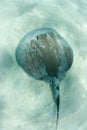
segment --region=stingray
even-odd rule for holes
[[[47,83],[49,83],[52,91],[54,101],[55,101],[57,108],[57,115],[56,130],[57,128],[59,114],[60,98],[59,85],[60,81],[64,78],[66,73],[70,68],[73,62],[73,53],[72,49],[68,43],[58,32],[51,28],[41,28],[39,29],[33,30],[23,37],[17,47],[16,52],[16,58],[18,63],[24,70],[28,75],[38,80],[42,80],[46,82]]]

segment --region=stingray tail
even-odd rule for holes
[[[58,126],[58,123],[59,113],[60,99],[59,85],[59,81],[57,82],[56,83],[54,79],[50,84],[53,95],[53,98],[56,104],[57,108],[57,115],[56,126],[56,130],[57,130]]]
[[[58,126],[58,124],[59,112],[60,100],[59,87],[58,85],[56,89],[56,90],[58,94],[56,98],[57,111],[57,117],[56,126],[56,130],[57,130]]]

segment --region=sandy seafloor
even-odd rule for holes
[[[56,107],[53,100],[51,90],[49,86],[45,83],[41,81],[37,81],[27,75],[20,67],[17,63],[15,57],[15,51],[18,44],[21,38],[27,33],[34,29],[42,27],[50,27],[56,30],[68,41],[72,48],[74,52],[74,60],[73,64],[71,68],[66,75],[65,79],[60,83],[60,93],[61,97],[60,106],[60,114],[59,119],[58,130],[87,130],[87,0],[0,0],[0,130],[55,130],[56,120]]]

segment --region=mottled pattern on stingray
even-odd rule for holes
[[[57,76],[58,72],[58,68],[61,62],[61,60],[59,56],[60,56],[58,47],[58,43],[56,41],[52,36],[54,36],[54,35],[53,33],[51,37],[50,33],[46,33],[48,34],[43,34],[38,36],[38,38],[37,42],[38,46],[42,53],[43,58],[42,56],[43,62],[45,64],[46,68],[46,70],[49,76]],[[40,45],[42,42],[43,46]]]
[[[28,72],[33,76],[40,79],[44,76],[46,76],[47,72],[46,74],[46,68],[43,62],[43,56],[40,49],[39,48],[36,43],[38,41],[34,40],[31,40],[30,46],[29,44],[27,44],[27,48],[25,48],[25,57],[24,61],[26,65],[25,64],[26,68],[25,68],[27,72]],[[27,50],[27,54],[26,52]]]
[[[63,48],[67,62],[67,66],[66,70],[69,70],[70,66],[71,67],[73,59],[73,53],[70,48],[69,46],[63,46]]]
[[[38,29],[25,36],[20,43],[17,49],[16,53],[16,57],[18,62],[21,66],[28,74],[37,79],[41,79],[44,80],[48,78],[55,77],[60,79],[61,80],[64,76],[66,72],[70,67],[72,63],[73,59],[73,54],[71,49],[67,42],[55,31],[52,29],[48,29],[41,28],[43,29]]]

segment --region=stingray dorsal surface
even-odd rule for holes
[[[49,28],[41,28],[32,31],[23,37],[18,46],[16,50],[16,57],[17,61],[22,68],[23,68],[26,73],[36,79],[47,81],[54,78],[55,77],[60,80],[61,80],[64,78],[66,71],[68,71],[72,64],[73,60],[73,52],[70,46],[66,40],[57,32],[53,29]]]

